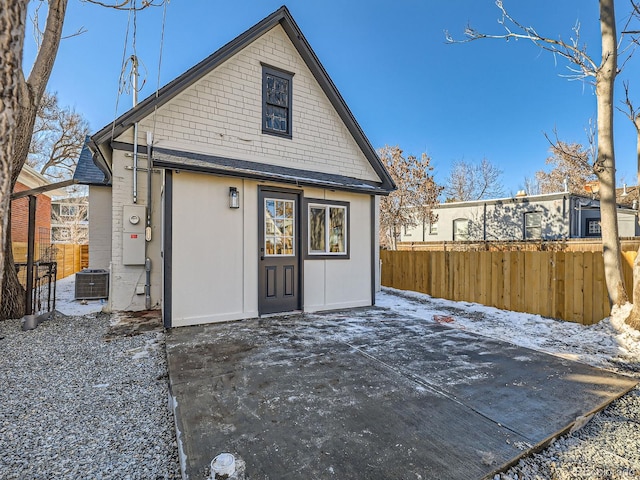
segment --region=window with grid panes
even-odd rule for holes
[[[292,92],[292,82],[293,74],[281,71],[267,66],[263,66],[263,122],[262,127],[263,133],[268,133],[291,138],[292,134],[291,116]]]

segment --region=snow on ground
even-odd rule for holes
[[[626,370],[637,370],[638,366],[633,364],[640,362],[640,333],[625,325],[624,320],[632,306],[628,305],[614,310],[611,316],[594,325],[586,326],[575,323],[555,320],[532,314],[507,311],[468,302],[457,302],[435,298],[425,294],[398,290],[384,287],[376,298],[376,305],[394,310],[399,313],[432,321],[492,338],[599,367]]]
[[[75,274],[56,281],[56,304],[55,309],[64,314],[70,316],[80,316],[100,312],[106,303],[106,300],[87,300],[83,301],[74,299],[75,295]]]
[[[623,323],[631,305],[620,308],[615,308],[611,316],[594,325],[588,326],[546,318],[538,315],[501,310],[474,303],[450,301],[415,292],[398,290],[384,287],[376,298],[376,305],[394,310],[399,313],[432,321],[492,338],[505,341],[536,350],[600,367],[629,369],[629,364],[640,363],[640,334]],[[106,304],[106,300],[75,300],[75,274],[56,282],[56,309],[65,315],[78,316],[100,312]]]

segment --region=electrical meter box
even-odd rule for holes
[[[142,205],[123,205],[123,265],[145,265],[145,229],[146,207]]]

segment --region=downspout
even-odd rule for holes
[[[581,227],[581,214],[582,206],[579,200],[578,201],[578,223],[577,228],[578,234],[578,238],[582,238]]]
[[[563,195],[562,208],[562,218],[564,222],[566,219],[567,210],[566,205],[567,199],[566,194],[564,197]],[[571,218],[569,218],[567,222],[567,223],[569,227],[568,236],[570,239],[571,233]]]
[[[486,243],[487,238],[486,234],[487,226],[486,222],[487,216],[487,204],[488,203],[484,202],[483,207],[483,241],[485,241]]]
[[[151,262],[149,250],[152,237],[152,204],[152,185],[153,163],[152,154],[153,156],[153,132],[147,132],[147,203],[146,214],[145,243],[145,270],[146,274],[145,289],[145,306],[146,310],[151,310],[151,297],[150,293],[151,285]]]

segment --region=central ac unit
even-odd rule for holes
[[[99,269],[85,269],[76,273],[75,282],[75,299],[81,300],[100,299],[104,299],[108,298],[109,292],[109,274],[107,270]]]

